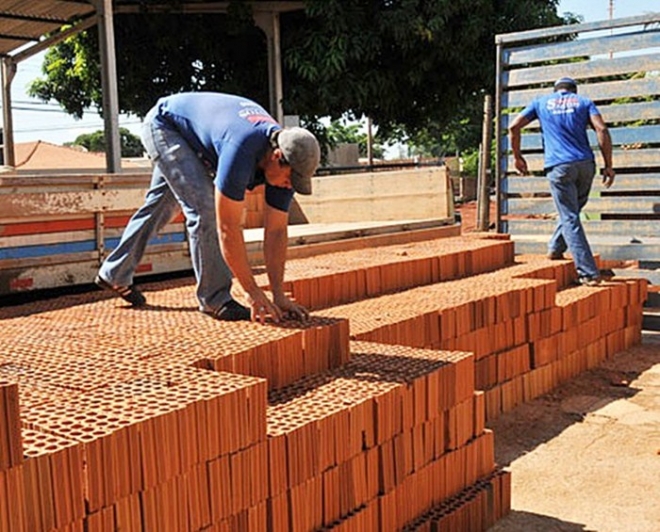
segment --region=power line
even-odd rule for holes
[[[14,129],[14,132],[19,133],[32,133],[50,131],[61,131],[81,129],[101,129],[105,126],[103,122],[99,122],[98,124],[78,124],[59,126],[55,126],[35,128],[27,128],[23,129],[19,128]],[[129,125],[136,125],[141,124],[141,121],[138,120],[134,121],[119,122],[119,127],[123,127]]]

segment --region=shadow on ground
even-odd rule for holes
[[[496,460],[499,465],[506,466],[519,457],[530,452],[558,435],[571,425],[582,422],[586,415],[599,409],[616,400],[630,398],[637,394],[639,390],[630,384],[642,373],[660,362],[660,334],[644,330],[642,344],[617,354],[607,360],[600,366],[584,373],[562,384],[554,390],[527,403],[521,405],[488,424],[494,430],[496,446]]]
[[[505,522],[501,521],[489,529],[489,532],[597,532],[593,530],[585,527],[585,525],[565,521],[551,517],[522,511],[512,511],[507,518]]]

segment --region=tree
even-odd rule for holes
[[[138,136],[133,135],[127,128],[119,128],[120,137],[121,153],[121,157],[139,157],[143,155],[144,151],[141,141]],[[70,145],[75,145],[82,146],[91,152],[105,152],[106,148],[104,132],[101,129],[92,133],[84,134],[79,135]]]
[[[383,139],[410,138],[422,132],[442,143],[444,134],[457,134],[456,125],[480,123],[482,94],[493,91],[495,80],[495,34],[560,24],[564,21],[556,13],[558,0],[306,0],[306,10],[281,14],[284,64],[285,112],[300,115],[304,123],[319,131],[319,117],[328,116],[336,120],[348,112],[354,116],[371,116]],[[227,15],[132,14],[117,15],[115,25],[120,111],[143,116],[160,95],[188,90],[208,90],[240,93],[264,104],[268,103],[266,45],[265,36],[254,25],[247,2],[232,0]],[[101,108],[97,31],[93,28],[50,49],[43,64],[45,78],[33,82],[30,93],[46,100],[55,99],[69,112],[79,117],[91,103]],[[478,127],[470,129],[469,142],[478,144]],[[163,0],[175,7],[178,0]]]
[[[367,152],[368,136],[366,132],[362,131],[362,127],[359,123],[342,118],[337,120],[332,121],[326,130],[328,147],[333,148],[340,144],[344,143],[357,144],[360,157],[367,157]],[[384,150],[383,147],[374,137],[374,142],[372,146],[374,158],[382,158]]]

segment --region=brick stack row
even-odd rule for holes
[[[325,254],[321,260],[317,257],[292,261],[287,264],[287,280],[284,287],[296,301],[310,309],[317,310],[407,289],[470,276],[494,270],[512,264],[514,255],[514,243],[510,241],[459,237],[443,238],[403,245],[394,245]],[[268,286],[267,277],[263,275],[256,280],[263,286]]]
[[[351,361],[341,368],[303,379],[291,386],[270,394],[268,415],[270,500],[268,506],[269,529],[274,531],[339,530],[397,530],[449,498],[496,474],[492,432],[485,428],[484,395],[474,390],[474,357],[469,353],[428,350],[355,341],[351,346]],[[505,513],[510,505],[505,496],[499,499],[492,515]]]
[[[15,468],[20,474],[7,497],[14,521],[7,521],[4,530],[155,530],[164,531],[223,530],[314,530],[323,528],[396,530],[454,495],[477,490],[498,472],[494,463],[493,433],[486,429],[484,395],[474,390],[474,356],[468,353],[425,350],[371,343],[352,343],[352,360],[336,369],[310,375],[267,396],[266,380],[180,366],[145,365],[142,377],[77,395],[76,401],[47,402],[22,414],[24,461]],[[508,499],[499,497],[489,516],[500,515],[508,509]]]
[[[14,514],[12,510],[13,493],[20,489],[24,456],[19,410],[19,388],[15,383],[0,381],[0,530],[9,530],[11,526],[18,531],[23,524],[22,516]]]
[[[115,386],[79,395],[77,402],[43,404],[40,409],[26,412],[22,416],[25,451],[21,490],[13,494],[12,509],[23,517],[24,526],[4,530],[147,530],[178,531],[199,530],[252,507],[251,491],[267,466],[266,447],[266,380],[258,378],[181,367],[156,369],[147,376]]]
[[[246,192],[245,199],[245,207],[243,215],[243,226],[246,228],[256,228],[263,227],[264,223],[264,207],[265,203],[264,196],[265,193],[264,186],[259,186],[251,190]]]
[[[615,280],[596,287],[575,287],[557,292],[558,285],[566,280],[567,262],[534,261],[465,279],[436,284],[332,308],[319,313],[349,319],[352,339],[439,349],[457,349],[475,353],[476,389],[486,390],[487,420],[551,389],[567,379],[601,362],[607,357],[641,341],[642,306],[646,298],[646,280]]]
[[[484,530],[510,509],[510,478],[494,464],[493,434],[485,428],[486,420],[555,386],[563,380],[640,340],[642,305],[646,297],[645,281],[614,281],[595,288],[567,288],[575,274],[570,262],[527,257],[513,262],[511,243],[505,240],[445,239],[409,245],[327,255],[322,259],[292,261],[292,291],[307,296],[313,309],[356,298],[361,300],[325,308],[305,324],[220,323],[198,312],[192,282],[176,280],[144,287],[150,306],[135,311],[104,295],[86,294],[1,310],[0,375],[5,425],[0,432],[0,528],[4,530],[268,531],[287,530]],[[321,282],[336,275],[332,290]]]

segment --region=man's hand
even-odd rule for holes
[[[309,313],[307,309],[284,295],[276,296],[273,303],[269,300],[265,292],[260,290],[248,295],[247,299],[251,309],[251,317],[252,321],[264,324],[269,315],[273,322],[278,323],[284,319],[291,318],[306,322],[309,318]]]
[[[520,175],[527,175],[528,173],[528,168],[527,163],[524,157],[522,155],[514,158],[514,164],[517,171]]]
[[[615,172],[613,168],[609,167],[604,167],[601,172],[602,176],[602,183],[605,188],[610,188],[614,181],[615,177]]]
[[[256,322],[265,323],[267,317],[270,316],[274,322],[278,323],[283,317],[282,311],[279,306],[270,301],[265,293],[261,289],[257,289],[246,297],[251,308],[251,321]]]
[[[309,311],[304,307],[293,300],[290,299],[284,295],[275,298],[275,303],[283,313],[284,315],[293,319],[297,319],[303,322],[309,320]]]

